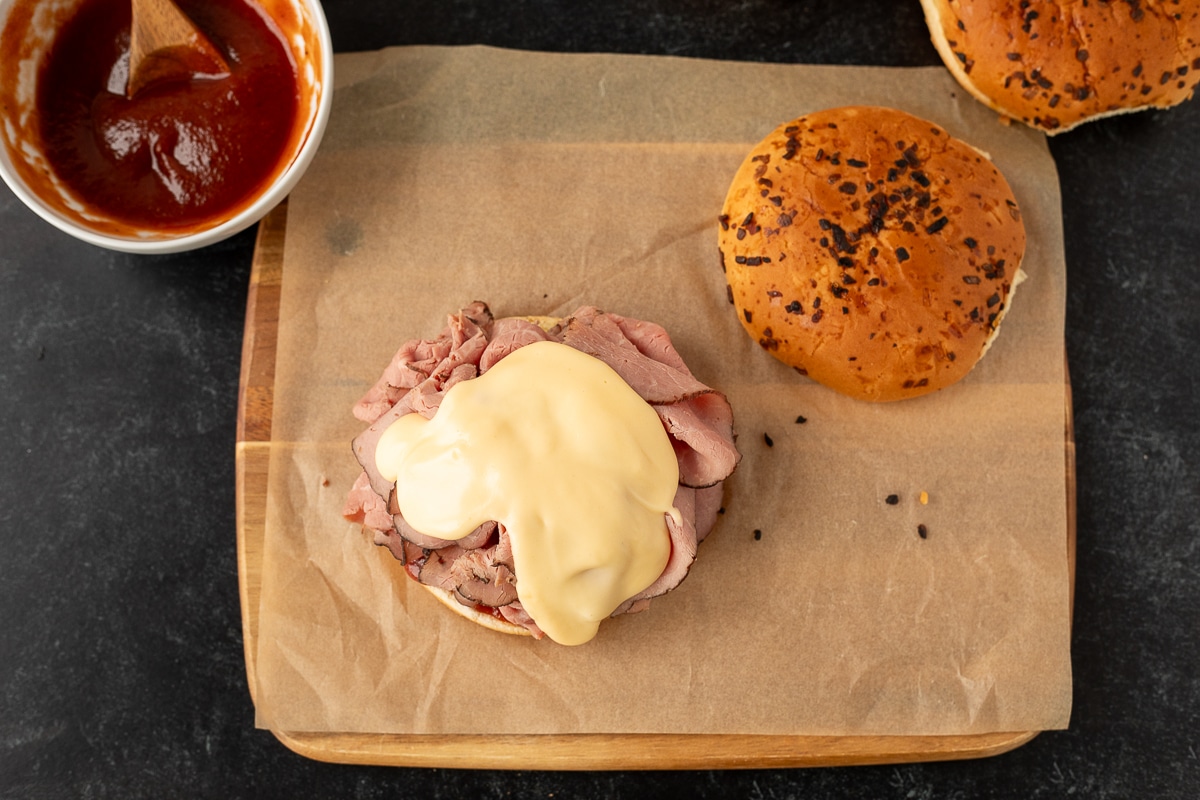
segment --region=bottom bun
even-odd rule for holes
[[[546,331],[550,331],[556,326],[566,321],[562,318],[548,316],[526,315],[514,317],[537,325]]]
[[[460,603],[452,592],[443,588],[418,583],[421,587],[427,590],[439,601],[456,614],[494,631],[513,635],[532,636],[532,632],[524,626],[509,622],[495,615]]]

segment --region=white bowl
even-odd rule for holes
[[[229,216],[183,232],[136,229],[111,220],[87,208],[52,172],[36,135],[36,109],[38,66],[52,43],[56,27],[82,0],[0,0],[0,140],[0,175],[18,197],[43,219],[66,233],[100,247],[134,253],[168,253],[201,248],[231,236],[256,223],[288,195],[300,179],[315,154],[329,118],[333,91],[333,50],[328,25],[319,0],[255,0],[279,25],[295,60],[300,87],[298,111],[303,129],[274,179],[251,203],[232,210]],[[50,176],[49,180],[28,180],[38,174]]]

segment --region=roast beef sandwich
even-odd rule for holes
[[[373,532],[374,543],[388,547],[406,573],[456,612],[492,629],[577,645],[592,640],[604,618],[642,610],[685,578],[721,507],[723,484],[738,462],[730,402],[692,375],[661,326],[584,306],[566,318],[526,317],[495,318],[487,305],[478,301],[448,315],[446,328],[434,338],[406,341],[352,412],[368,426],[352,443],[362,472],[349,494],[343,514]]]

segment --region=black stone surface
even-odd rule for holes
[[[966,762],[803,770],[561,773],[392,769],[321,764],[296,756],[255,726],[244,673],[235,558],[233,451],[239,360],[253,231],[202,251],[177,256],[136,257],[101,251],[57,233],[0,186],[0,798],[551,797],[1200,798],[1200,402],[1200,100],[1181,107],[1097,122],[1051,141],[1063,188],[1069,283],[1067,347],[1075,399],[1079,496],[1074,712],[1069,730],[1047,733],[1003,756]],[[328,0],[326,7],[339,52],[406,44],[486,44],[523,49],[667,54],[736,60],[912,66],[938,64],[917,1],[649,0],[644,2]]]

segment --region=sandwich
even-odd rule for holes
[[[651,600],[675,588],[689,572],[699,544],[714,528],[722,503],[724,482],[738,462],[731,407],[725,396],[695,379],[661,326],[584,306],[567,317],[494,317],[486,303],[474,302],[451,314],[439,336],[405,342],[352,412],[368,426],[351,443],[362,472],[347,496],[344,516],[370,532],[375,544],[388,548],[406,574],[456,613],[491,629],[574,645],[591,641],[604,619],[647,609]]]

